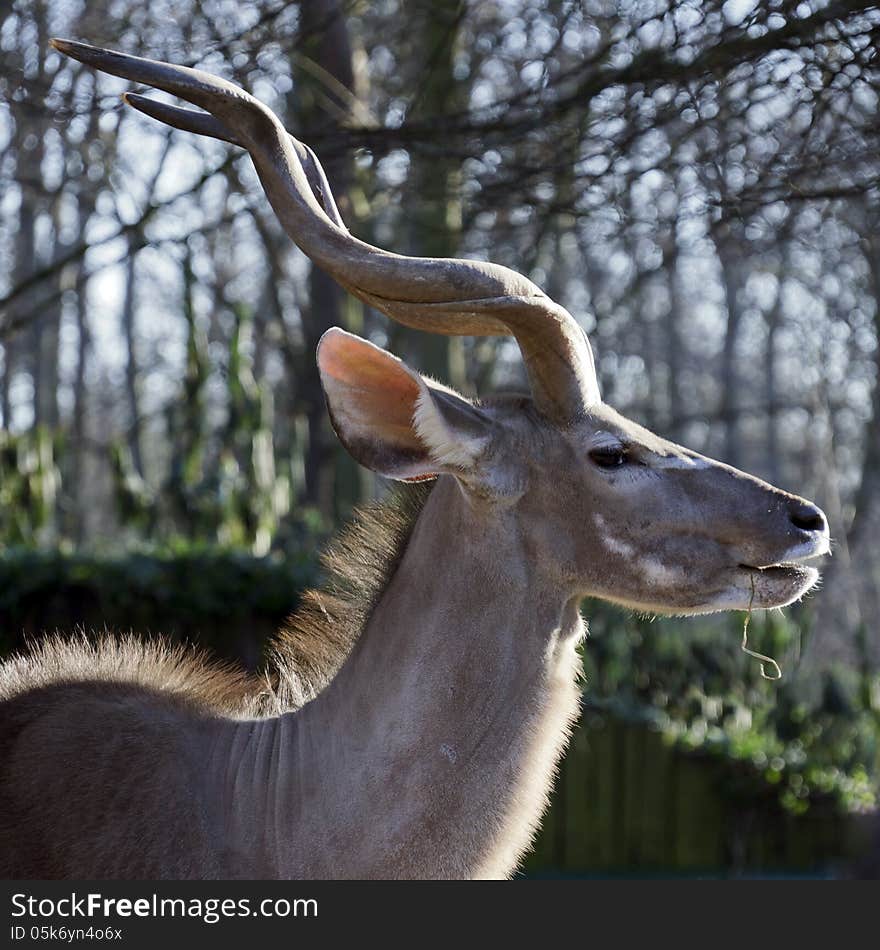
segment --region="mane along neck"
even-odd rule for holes
[[[357,509],[349,523],[324,551],[320,560],[328,577],[321,588],[304,592],[299,606],[270,645],[270,664],[278,678],[276,712],[293,711],[314,698],[334,677],[361,635],[373,611],[398,567],[416,522],[434,487],[433,483],[397,485],[382,502]]]
[[[540,565],[529,555],[508,515],[475,511],[452,478],[441,478],[429,496],[394,570],[378,596],[347,659],[329,685],[299,711],[259,724],[240,724],[219,757],[226,775],[235,775],[235,790],[226,800],[236,832],[245,842],[255,826],[269,829],[260,851],[282,877],[498,877],[510,874],[529,842],[545,805],[556,762],[578,707],[576,644],[584,631],[576,608],[540,577]],[[269,781],[242,783],[260,790],[256,799],[241,791],[242,775],[271,777]]]

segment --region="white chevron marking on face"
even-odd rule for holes
[[[639,558],[637,563],[639,571],[646,581],[656,586],[663,587],[670,587],[680,582],[684,576],[684,571],[668,568],[660,560],[650,557]]]
[[[625,542],[620,541],[607,534],[607,526],[604,518],[599,514],[594,514],[593,519],[596,526],[599,530],[599,539],[604,546],[614,553],[626,558],[631,558],[636,552],[635,548],[631,545]]]

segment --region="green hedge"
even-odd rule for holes
[[[638,618],[593,601],[587,605],[591,634],[584,649],[586,707],[621,721],[645,721],[684,751],[724,759],[733,767],[725,795],[746,797],[771,793],[788,814],[803,815],[815,804],[832,798],[843,812],[867,812],[877,806],[880,769],[880,677],[865,658],[860,668],[828,667],[807,679],[799,660],[808,646],[812,619],[808,610],[756,612],[751,619],[748,642],[752,648],[778,659],[784,672],[781,682],[762,679],[758,662],[745,656],[740,649],[744,614],[731,614],[689,619]]]
[[[239,659],[251,667],[257,664],[264,641],[294,609],[301,591],[319,579],[314,555],[257,557],[241,551],[186,547],[181,549],[114,557],[24,549],[7,549],[0,558],[0,648],[5,654],[22,646],[26,639],[47,631],[112,630],[159,634],[204,645],[224,657]]]

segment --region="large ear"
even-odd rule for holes
[[[403,480],[419,480],[444,472],[465,475],[472,470],[488,442],[492,423],[486,415],[460,396],[425,380],[396,357],[371,343],[337,328],[331,328],[322,337],[318,346],[318,366],[333,426],[342,443],[354,458],[364,466],[386,477]]]

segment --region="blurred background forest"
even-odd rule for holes
[[[385,490],[342,452],[329,428],[314,359],[316,340],[332,324],[359,332],[468,394],[524,387],[524,374],[512,341],[432,337],[397,327],[337,289],[282,235],[246,155],[222,143],[172,131],[122,106],[123,83],[59,56],[47,39],[60,36],[202,68],[234,80],[268,104],[321,158],[348,226],[357,236],[400,253],[487,258],[522,271],[573,312],[592,338],[605,400],[660,433],[819,502],[828,514],[835,543],[822,590],[794,609],[753,618],[752,644],[780,659],[786,678],[770,685],[738,651],[742,617],[654,622],[591,603],[584,719],[531,867],[535,872],[633,869],[826,868],[850,855],[848,817],[874,808],[880,762],[880,548],[880,123],[880,11],[870,3],[727,0],[251,0],[0,0],[0,649],[15,649],[26,634],[79,624],[164,632],[200,641],[254,666],[264,639],[317,576],[315,550],[353,506]]]

